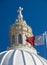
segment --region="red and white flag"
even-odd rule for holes
[[[35,36],[29,37],[27,37],[26,40],[27,42],[34,46],[43,45],[44,43],[44,36],[42,35],[38,35],[40,36],[37,36],[33,37]]]

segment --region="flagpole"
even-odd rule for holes
[[[44,35],[44,54],[46,59],[46,51],[47,45],[46,38],[46,34],[47,32],[45,30]]]
[[[45,31],[45,45],[47,49],[47,31]]]

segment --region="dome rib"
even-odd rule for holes
[[[13,63],[13,65],[24,65],[23,59],[22,55],[21,50],[19,50],[17,49],[14,54]]]
[[[23,59],[24,65],[26,65],[24,54],[22,50],[21,51]]]
[[[9,56],[13,53],[11,52],[15,50],[9,50],[4,56],[2,59],[1,64],[2,65],[6,65],[4,64],[7,59],[7,63],[9,59],[8,55]],[[7,57],[6,58],[6,56],[7,56]]]
[[[33,65],[37,65],[35,61],[33,56],[31,55],[29,55],[31,54],[27,51],[22,52],[24,53],[26,61],[25,59],[26,63],[27,64],[25,65],[29,65],[33,63]],[[33,62],[28,62],[31,61]],[[28,59],[29,57],[29,61]],[[29,63],[30,64],[28,64],[28,63]]]
[[[37,65],[33,56],[30,52],[28,52],[31,56],[34,62],[34,65]]]
[[[33,55],[34,55],[39,59],[42,64],[43,65],[44,65],[44,64],[38,56],[39,55],[37,55],[33,53]]]
[[[36,55],[38,58],[42,63],[42,65],[44,65],[43,61],[42,61],[38,55]]]
[[[15,51],[13,51],[13,52],[8,62],[9,62],[8,65],[13,65],[13,58]]]
[[[47,64],[46,60],[42,57],[40,56],[39,56],[42,61],[42,62],[46,63]],[[42,59],[43,59],[44,60],[42,60]]]
[[[6,51],[2,52],[0,54],[0,64],[2,60],[2,56],[3,58],[4,56],[6,52]]]
[[[35,65],[37,65],[35,61],[36,61],[33,55],[35,55],[37,59],[38,58],[39,61],[42,63],[42,65],[45,65],[45,63],[43,62],[45,59],[43,59],[42,61],[41,56],[39,57],[40,56],[33,53],[30,53],[31,52],[25,51],[25,52],[28,52],[31,56],[33,60]],[[45,61],[47,65],[47,62]],[[32,55],[33,54],[33,55]]]

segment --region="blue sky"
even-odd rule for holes
[[[19,6],[23,7],[24,8],[23,13],[22,11],[25,21],[26,19],[27,24],[31,26],[33,31],[33,33],[35,36],[38,35],[42,34],[43,32],[47,31],[47,0],[0,0],[0,52],[6,50],[6,49],[9,45],[10,44],[9,35],[9,29],[10,25],[12,25],[17,18],[17,10]],[[46,47],[42,45],[43,46],[36,46],[38,47],[35,46],[36,49],[40,52],[39,55],[44,56],[42,57],[47,58],[47,51]]]

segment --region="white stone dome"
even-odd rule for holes
[[[47,61],[43,58],[37,54],[29,51],[27,50],[17,49],[14,49],[0,53],[0,65],[47,65]]]

